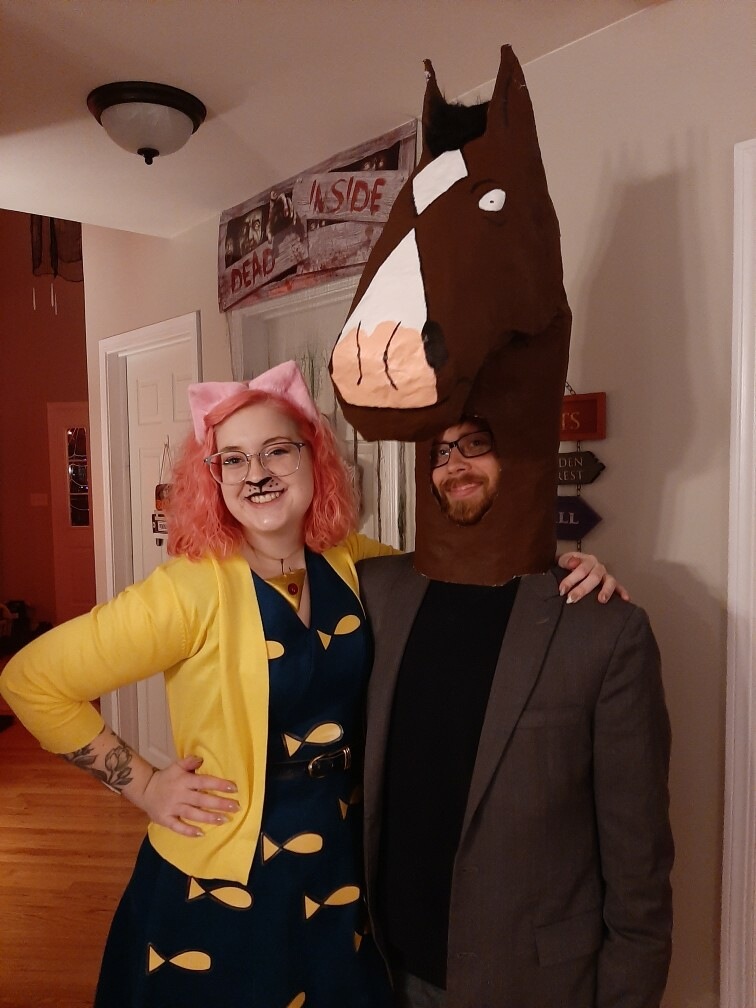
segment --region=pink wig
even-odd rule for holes
[[[186,438],[179,457],[174,465],[169,504],[168,553],[196,560],[208,555],[223,559],[237,552],[244,541],[243,529],[226,508],[220,489],[203,460],[215,450],[214,427],[243,407],[259,404],[270,405],[293,420],[312,453],[314,485],[313,499],[304,521],[304,543],[314,551],[321,552],[337,544],[357,527],[357,501],[353,483],[330,426],[322,416],[316,422],[307,417],[292,403],[272,393],[258,390],[243,390],[225,399],[206,414],[207,434],[200,444],[192,431]]]

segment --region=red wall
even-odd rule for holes
[[[22,599],[31,605],[33,620],[53,620],[54,592],[47,421],[47,402],[87,400],[86,345],[84,310],[84,285],[49,276],[35,277],[32,270],[29,215],[0,209],[0,600]],[[47,505],[31,506],[32,495],[45,495]],[[51,304],[51,281],[57,298],[57,316]],[[33,306],[33,291],[36,295],[36,311]]]

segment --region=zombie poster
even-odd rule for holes
[[[219,304],[222,311],[267,297],[297,290],[336,275],[359,272],[374,245],[401,186],[411,174],[416,162],[416,125],[415,121],[334,157],[271,188],[221,214],[218,251]]]

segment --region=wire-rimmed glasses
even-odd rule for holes
[[[258,458],[261,468],[269,475],[279,477],[290,476],[298,470],[301,457],[301,449],[305,446],[306,442],[276,441],[257,452],[247,453],[234,449],[229,449],[215,453],[204,459],[214,479],[220,484],[232,485],[242,483],[247,479],[252,458]]]
[[[488,429],[470,432],[451,442],[437,442],[431,446],[431,468],[434,469],[442,467],[448,464],[452,450],[456,447],[464,458],[472,458],[482,456],[492,451],[494,447],[493,435]]]

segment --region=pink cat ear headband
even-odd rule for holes
[[[188,397],[196,438],[199,443],[203,442],[207,431],[206,416],[215,406],[239,392],[250,390],[269,392],[293,404],[309,419],[318,422],[321,415],[311,396],[300,371],[294,361],[288,361],[272,368],[248,382],[204,382],[190,385],[188,389]]]

